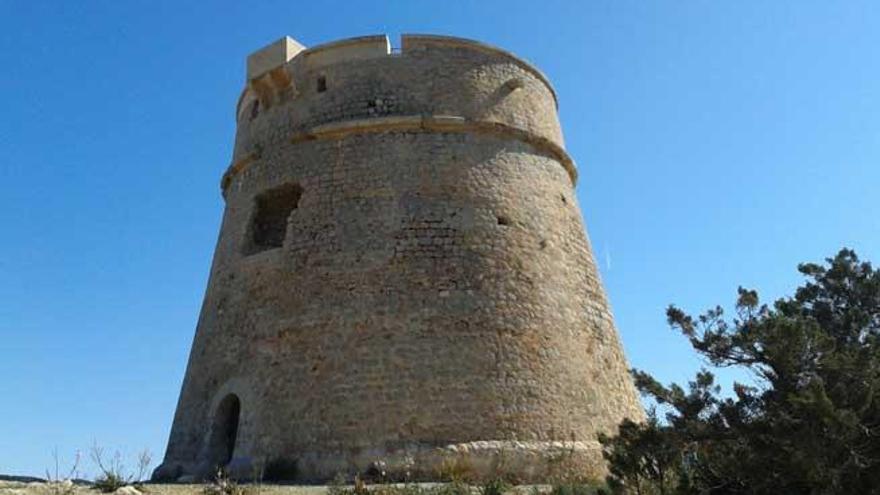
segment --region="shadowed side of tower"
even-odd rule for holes
[[[220,465],[241,473],[258,467],[270,478],[318,480],[366,470],[373,461],[384,461],[391,471],[405,469],[422,478],[436,477],[443,460],[461,459],[479,474],[498,468],[499,459],[524,478],[540,479],[550,459],[564,451],[595,476],[604,470],[596,434],[613,431],[623,417],[642,417],[574,195],[575,165],[564,150],[553,90],[540,71],[507,52],[472,41],[446,37],[406,35],[399,53],[392,53],[386,36],[355,38],[307,49],[287,37],[249,57],[247,85],[237,105],[237,132],[233,162],[221,181],[226,208],[205,298],[165,458],[153,478],[207,477]]]

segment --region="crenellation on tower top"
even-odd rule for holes
[[[354,37],[324,43],[308,48],[287,36],[252,53],[247,60],[247,77],[248,81],[261,77],[268,72],[293,62],[295,58],[303,58],[307,68],[314,69],[345,62],[364,61],[384,57],[411,54],[433,48],[447,47],[476,51],[507,58],[531,73],[545,85],[553,96],[554,102],[559,107],[555,90],[546,75],[539,69],[529,62],[508,51],[480,41],[451,36],[424,34],[401,34],[399,51],[392,49],[389,37],[383,34]]]
[[[230,170],[243,170],[239,165],[250,160],[248,156],[260,149],[267,149],[296,135],[309,135],[316,126],[334,123],[354,129],[352,124],[362,120],[447,115],[458,117],[476,128],[486,128],[497,124],[535,143],[551,143],[553,148],[564,149],[564,141],[557,116],[557,100],[552,86],[540,70],[508,51],[476,41],[448,36],[405,34],[400,39],[401,51],[393,51],[387,35],[364,36],[325,43],[297,51],[284,51],[284,39],[256,52],[280,65],[263,64],[265,71],[247,81],[236,108],[236,119],[239,129]],[[227,174],[223,184],[228,184],[234,174]]]

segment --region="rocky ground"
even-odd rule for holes
[[[13,481],[0,479],[0,495],[101,495],[101,492],[93,488],[90,484],[65,482],[55,483],[21,480]],[[147,484],[137,487],[124,487],[116,491],[113,495],[223,495],[215,490],[205,490],[208,485],[198,484]],[[295,485],[279,485],[262,484],[258,485],[243,485],[243,495],[324,495],[328,493],[329,486]],[[506,493],[510,495],[532,495],[536,493],[547,495],[551,490],[550,485],[521,485],[509,489]],[[442,488],[436,483],[418,484],[422,487]],[[470,491],[476,495],[480,492],[479,488],[473,486]]]
[[[48,483],[36,481],[0,481],[0,495],[98,495],[102,493],[85,484],[61,483]],[[136,489],[128,486],[116,491],[114,495],[203,495],[205,486],[196,484],[177,484],[173,485],[155,484],[148,484]],[[327,486],[277,485],[248,485],[246,489],[246,495],[324,495],[327,491]]]

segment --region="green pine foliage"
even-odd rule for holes
[[[807,279],[792,297],[777,300],[772,306],[761,304],[756,291],[739,288],[734,318],[726,318],[720,306],[694,318],[674,306],[666,310],[669,323],[689,340],[692,347],[714,367],[736,367],[748,370],[755,380],[749,385],[735,383],[732,396],[722,396],[712,373],[703,369],[686,388],[676,385],[664,386],[643,371],[633,370],[638,389],[657,404],[645,423],[623,422],[617,437],[601,438],[610,467],[609,485],[618,493],[666,494],[880,494],[880,271],[861,261],[853,251],[844,249],[824,264],[801,264],[798,269]]]

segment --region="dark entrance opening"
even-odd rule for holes
[[[212,464],[218,467],[225,466],[232,458],[235,446],[239,423],[240,411],[240,400],[235,394],[228,394],[220,403],[215,413],[211,428],[208,453]]]

